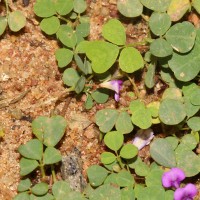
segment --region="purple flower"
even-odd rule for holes
[[[197,189],[194,184],[189,183],[189,185],[188,183],[185,187],[176,189],[176,191],[174,193],[174,200],[193,200],[193,198],[197,193],[198,192]]]
[[[149,128],[149,129],[144,130],[142,129],[139,130],[136,134],[132,142],[132,144],[134,144],[139,150],[143,148],[144,146],[148,145],[153,138],[154,136],[153,130]]]
[[[115,95],[114,97],[117,102],[119,101],[119,95],[122,85],[123,81],[119,80],[113,80],[105,82],[104,82],[100,84],[100,88],[101,87],[113,90],[114,92],[115,90]]]
[[[170,168],[172,169],[168,171],[163,174],[162,179],[162,183],[164,187],[168,188],[170,187],[179,188],[180,184],[181,181],[185,179],[185,175],[183,171],[181,169],[177,168]]]

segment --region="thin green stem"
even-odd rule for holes
[[[117,161],[118,161],[121,168],[123,169],[124,167],[123,162],[122,164],[121,157],[117,154],[119,153],[115,152],[117,156]]]
[[[129,80],[133,86],[133,89],[135,93],[137,98],[141,97],[140,96],[140,94],[136,84],[135,83],[134,78],[131,78],[126,72],[125,74],[126,76]]]
[[[54,165],[51,165],[51,171],[53,179],[54,184],[56,181],[57,181],[55,172]]]
[[[45,168],[44,170],[44,165],[41,161],[40,163],[40,169],[42,176],[42,178],[45,178],[46,177]]]
[[[9,12],[9,8],[8,1],[6,0],[4,0],[6,7],[6,16],[8,19]]]
[[[72,24],[73,23],[69,20],[65,18],[60,15],[57,15],[58,18],[64,21],[68,24]]]

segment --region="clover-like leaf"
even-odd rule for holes
[[[36,195],[40,195],[38,196],[42,195],[45,195],[48,191],[48,184],[43,182],[42,182],[40,183],[39,183],[35,185],[31,188],[31,192]]]
[[[173,50],[169,43],[164,39],[160,38],[156,39],[150,44],[150,50],[151,54],[157,57],[166,57],[172,54],[173,52]]]
[[[63,79],[62,77],[64,84],[66,84],[68,86],[75,86],[77,83],[80,77],[79,73],[74,69],[73,68],[69,68],[65,70],[63,74]]]
[[[21,158],[20,163],[20,175],[23,176],[24,176],[30,173],[36,169],[39,165],[39,163],[35,160],[28,159],[24,158]]]
[[[181,101],[180,101],[173,99],[165,99],[161,102],[159,110],[159,114],[160,120],[164,123],[168,125],[174,125],[178,124],[182,121],[183,121],[186,116],[186,113],[185,108]]]
[[[54,4],[55,9],[58,13],[58,14],[62,15],[66,15],[70,13],[73,9],[74,5],[73,4],[73,0],[54,0],[54,2],[55,6]]]
[[[116,159],[116,157],[113,153],[109,152],[103,152],[101,155],[101,162],[104,164],[108,164],[113,163]]]
[[[116,61],[119,51],[119,47],[113,44],[107,42],[101,41],[93,41],[85,43],[84,44],[84,50],[87,56],[92,62],[92,69],[97,73],[102,73],[106,72],[109,68],[111,68],[115,61]]]
[[[41,116],[37,118],[32,122],[32,129],[35,136],[47,146],[55,146],[60,140],[64,134],[66,126],[67,125],[65,119],[61,116],[54,116],[50,118],[42,116]]]
[[[166,13],[164,13],[154,12],[151,16],[149,20],[149,25],[151,30],[155,35],[160,36],[164,34],[170,27],[171,25],[171,21],[169,15]]]
[[[66,181],[58,181],[54,183],[52,187],[52,192],[54,196],[57,200],[60,200],[65,199],[65,198],[69,193],[71,191],[70,184]]]
[[[119,112],[118,114],[117,110],[111,109],[105,109],[98,111],[95,116],[96,122],[96,123],[99,127],[100,131],[101,131],[105,133],[111,130],[115,124],[118,117]]]
[[[117,45],[124,45],[126,41],[126,38],[125,29],[121,22],[119,20],[115,19],[112,19],[107,22],[107,23],[103,25],[102,30],[102,34],[105,39]]]
[[[43,149],[43,145],[41,141],[37,139],[33,139],[29,141],[25,144],[21,145],[20,146],[18,149],[19,153],[23,156],[27,158],[32,159],[40,160],[42,159]]]
[[[37,0],[35,4],[34,5],[34,11],[37,16],[42,17],[50,17],[54,15],[55,13],[56,15],[56,11],[54,5],[54,0]]]
[[[162,138],[160,138],[153,141],[150,146],[150,153],[152,158],[158,163],[163,166],[168,167],[174,167],[176,166],[176,162],[175,153],[172,147],[168,141]]]
[[[27,178],[25,179],[20,181],[19,186],[18,184],[17,191],[19,192],[23,192],[28,190],[31,186],[31,182],[29,178]]]
[[[143,5],[151,10],[162,12],[165,12],[168,8],[170,4],[171,0],[158,0],[160,1],[156,0],[140,0]]]
[[[74,0],[74,7],[73,5],[74,9],[75,12],[80,14],[81,13],[82,13],[86,10],[87,6],[86,1],[84,0]]]
[[[139,0],[118,0],[117,3],[117,7],[120,13],[125,16],[128,17],[136,17],[141,15],[143,11],[143,6]]]
[[[7,18],[3,16],[0,16],[0,34],[1,36],[4,32],[7,26]]]
[[[12,199],[15,200],[30,200],[30,196],[29,196],[28,192],[23,192],[18,194]]]
[[[127,170],[124,170],[120,171],[117,175],[117,184],[121,187],[133,187],[133,186],[135,182],[133,177],[130,172],[126,171]]]
[[[123,71],[128,73],[132,73],[144,67],[144,62],[142,57],[139,51],[136,49],[132,47],[126,47],[121,51],[119,59],[119,65],[122,70]]]
[[[172,26],[167,32],[165,38],[166,36],[166,39],[176,51],[181,53],[185,53],[189,51],[193,48],[195,42],[196,34],[196,30],[193,24],[189,22],[181,22],[183,23],[178,23]]]
[[[104,141],[107,147],[114,151],[118,151],[122,145],[124,140],[124,137],[122,133],[118,131],[110,131],[112,132],[109,132],[105,135],[104,140]]]
[[[24,27],[26,23],[26,19],[22,12],[17,10],[18,11],[14,11],[10,13],[9,12],[8,19],[8,23],[9,27],[12,31],[16,32],[23,28]]]
[[[130,159],[134,158],[137,154],[138,152],[138,148],[135,146],[131,144],[127,144],[123,146],[120,151],[120,155],[121,157],[126,159]]]
[[[154,64],[150,64],[148,67],[148,70],[145,77],[145,85],[149,88],[153,88],[155,83],[154,79],[155,73],[155,65]]]
[[[172,21],[177,21],[181,19],[184,15],[190,8],[191,4],[190,6],[190,1],[188,0],[171,0],[171,2],[168,8],[167,12],[170,17]]]
[[[87,170],[87,173],[90,184],[95,187],[100,186],[103,182],[107,176],[108,175],[108,171],[104,168],[100,166],[96,165],[94,165],[90,166]]]
[[[61,68],[65,67],[66,66],[72,61],[73,57],[73,52],[71,50],[64,48],[60,48],[56,50],[55,55],[58,62],[58,66]]]
[[[60,151],[56,149],[53,147],[47,147],[45,150],[43,157],[44,161],[43,159],[44,164],[48,165],[49,164],[53,164],[58,162],[62,160],[62,157]]]
[[[52,16],[48,18],[45,18],[41,21],[40,26],[41,30],[46,33],[46,34],[51,35],[55,34],[58,30],[60,26],[60,22],[58,18],[54,16]]]
[[[200,117],[196,117],[198,116],[190,118],[187,122],[188,126],[194,131],[200,131]]]

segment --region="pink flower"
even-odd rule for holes
[[[162,183],[164,187],[168,188],[170,187],[179,188],[180,184],[181,181],[185,179],[185,175],[183,171],[181,169],[177,168],[170,168],[172,169],[168,171],[163,174],[162,179]]]
[[[121,80],[113,80],[105,82],[104,82],[100,84],[100,88],[101,87],[113,90],[114,92],[115,90],[115,95],[114,97],[117,102],[119,101],[120,92],[122,85],[123,81]]]
[[[197,193],[198,192],[197,189],[194,184],[189,183],[189,185],[188,183],[185,187],[176,189],[176,191],[174,193],[174,200],[193,200],[193,198]]]
[[[136,134],[132,142],[132,144],[134,144],[139,150],[143,148],[144,146],[148,145],[153,138],[154,136],[153,130],[149,128],[149,129],[144,130],[142,129],[139,130]]]

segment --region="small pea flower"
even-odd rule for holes
[[[101,87],[113,90],[114,92],[115,90],[115,95],[114,97],[117,102],[119,101],[120,93],[120,92],[122,85],[123,81],[121,80],[113,80],[105,82],[104,82],[99,85]]]
[[[149,129],[144,130],[142,129],[139,130],[136,134],[132,142],[132,144],[134,144],[138,149],[139,150],[143,148],[144,146],[148,145],[153,138],[154,136],[153,130],[149,128]]]
[[[188,183],[185,187],[176,189],[174,193],[174,200],[193,200],[193,196],[194,198],[198,192],[197,189],[194,184],[189,183],[189,185]]]
[[[168,171],[163,174],[162,179],[162,183],[164,187],[168,188],[170,187],[179,188],[180,184],[181,181],[185,179],[185,175],[183,171],[181,169],[177,168],[170,168],[172,169]]]

